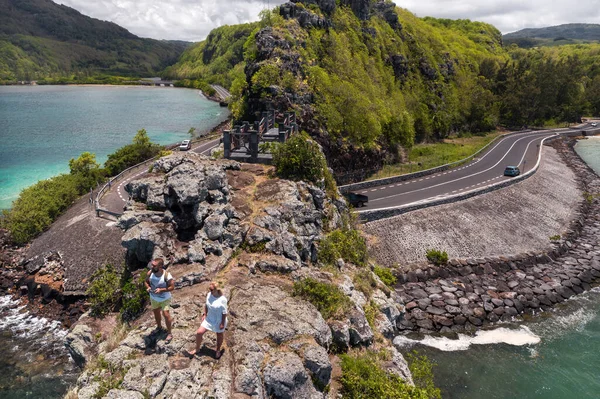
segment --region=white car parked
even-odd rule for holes
[[[183,140],[179,147],[179,150],[182,151],[186,151],[190,149],[191,149],[191,140]]]

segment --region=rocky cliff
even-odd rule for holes
[[[67,345],[79,364],[86,367],[75,388],[79,398],[103,397],[212,398],[333,398],[339,389],[339,360],[335,354],[356,348],[384,349],[389,355],[383,366],[412,384],[406,362],[384,337],[393,336],[400,313],[397,299],[372,271],[339,259],[334,267],[323,267],[318,260],[319,243],[329,232],[345,227],[347,210],[344,201],[329,198],[321,188],[301,182],[294,182],[273,178],[272,168],[211,159],[188,152],[169,156],[156,161],[150,175],[127,185],[133,199],[118,224],[124,229],[123,244],[126,248],[129,268],[144,266],[153,257],[163,257],[176,281],[172,311],[175,321],[172,342],[165,343],[163,334],[153,334],[154,322],[151,312],[147,311],[126,330],[102,331],[95,320],[85,316],[67,338]],[[226,350],[221,360],[214,360],[214,335],[209,334],[200,355],[190,360],[183,351],[192,348],[210,280],[222,281],[229,302],[230,318],[225,338]],[[294,295],[293,284],[308,278],[325,283],[344,293],[348,304],[342,311],[325,318],[311,302]],[[363,293],[356,286],[358,273],[366,274],[373,283]]]

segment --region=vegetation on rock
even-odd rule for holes
[[[342,259],[347,262],[355,264],[359,266],[365,266],[367,262],[368,258],[366,242],[358,230],[348,228],[336,230],[326,235],[324,239],[320,241],[318,257],[320,262],[326,265],[335,265],[338,259]]]
[[[353,399],[377,399],[381,398],[398,399],[428,399],[441,398],[440,392],[422,388],[418,385],[414,387],[405,383],[400,376],[386,371],[381,365],[381,357],[378,353],[368,352],[361,354],[347,354],[341,355],[342,374],[341,378],[343,397]]]
[[[426,255],[427,259],[432,263],[436,265],[442,265],[447,263],[448,261],[448,255],[446,251],[442,251],[434,249],[429,249],[431,250],[427,250]]]
[[[293,290],[293,294],[312,303],[322,315],[324,319],[328,319],[332,317],[343,315],[351,306],[351,301],[336,285],[320,282],[311,278],[305,278],[294,283]]]

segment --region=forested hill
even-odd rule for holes
[[[502,125],[508,128],[578,121],[584,113],[600,114],[600,90],[599,49],[597,45],[552,47],[530,50],[503,46],[501,33],[493,26],[478,22],[417,17],[387,0],[296,0],[263,13],[260,23],[217,28],[205,41],[186,51],[178,63],[166,71],[166,76],[210,82],[220,82],[230,88],[233,95],[231,110],[239,121],[254,120],[256,113],[273,107],[280,112],[293,110],[298,114],[301,126],[322,145],[331,166],[339,175],[357,169],[369,169],[400,160],[404,151],[415,143],[439,140],[456,134],[480,134]]]
[[[549,27],[539,28],[530,28],[521,30],[504,35],[503,38],[506,44],[515,43],[522,47],[528,47],[548,45],[559,45],[571,43],[579,43],[600,42],[600,24],[585,24],[573,23]]]
[[[175,62],[186,47],[186,42],[170,42],[139,38],[118,25],[88,17],[69,7],[57,4],[49,0],[0,0],[0,81],[55,79],[71,79],[79,77],[83,79],[90,76],[101,74],[133,76],[153,76]]]

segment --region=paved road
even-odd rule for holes
[[[117,187],[112,187],[103,197],[100,202],[102,208],[115,213],[123,213],[123,207],[128,199],[129,195],[125,190],[126,184],[133,180],[141,178],[148,173],[148,165],[143,165],[138,168],[130,172],[125,178],[114,183]],[[219,145],[220,138],[215,139],[195,144],[190,151],[205,155],[210,155],[210,150]]]
[[[503,172],[506,166],[519,166],[522,174],[535,167],[538,157],[539,147],[543,139],[573,129],[558,129],[552,130],[511,134],[493,145],[484,154],[463,166],[433,175],[398,183],[374,187],[357,192],[369,196],[369,203],[364,207],[357,209],[359,211],[376,210],[401,206],[425,200],[450,196],[506,180],[512,178],[503,176]]]
[[[227,100],[231,95],[226,89],[219,85],[211,85],[216,91],[218,96],[222,99],[220,100]]]

